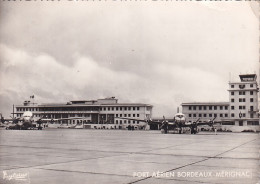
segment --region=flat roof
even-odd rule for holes
[[[257,84],[257,81],[233,81],[235,82],[230,81],[229,84]]]
[[[54,104],[49,103],[48,104],[32,105],[16,105],[16,107],[77,107],[75,106],[82,107],[87,106],[92,107],[109,106],[153,106],[149,104],[135,103],[116,103],[106,104],[108,103],[102,104],[58,104],[52,103]]]
[[[183,106],[184,105],[228,105],[231,103],[227,102],[188,102],[180,104]]]

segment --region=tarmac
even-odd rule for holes
[[[0,184],[21,184],[25,183],[38,184],[75,184],[94,183],[99,184],[103,183],[122,184],[136,183],[139,184],[156,184],[160,183],[169,184],[176,183],[180,184],[203,183],[225,184],[230,183],[259,183],[259,134],[255,133],[219,133],[216,135],[212,132],[201,132],[195,135],[191,134],[161,134],[160,131],[138,131],[116,130],[91,130],[83,129],[79,130],[71,129],[46,129],[41,131],[35,130],[0,130]]]

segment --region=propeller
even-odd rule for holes
[[[195,128],[197,128],[198,124],[198,121],[201,119],[199,118],[194,122],[192,123]]]
[[[209,120],[208,125],[213,128],[214,128],[214,120],[217,118],[215,117],[211,120]]]
[[[191,134],[196,134],[197,132],[198,121],[201,119],[199,118],[194,122],[193,122],[190,128],[191,128]]]
[[[166,119],[165,120],[165,116],[163,116],[163,121],[161,127],[160,125],[160,129],[164,129],[164,133],[167,134],[168,132],[168,123]]]
[[[1,123],[4,123],[5,121],[4,117],[2,115],[1,119]]]
[[[19,121],[19,119],[17,118],[13,118],[13,123],[17,124]]]

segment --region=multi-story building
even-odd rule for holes
[[[51,119],[72,118],[71,120],[62,120],[64,124],[71,124],[84,123],[84,125],[89,125],[85,127],[94,128],[116,128],[118,129],[125,128],[129,125],[133,126],[136,128],[145,128],[146,123],[140,121],[120,119],[121,118],[141,119],[139,120],[150,119],[152,116],[152,105],[139,103],[118,103],[118,99],[112,97],[109,98],[94,100],[71,101],[63,104],[57,104],[53,103],[47,104],[40,104],[38,105],[29,101],[25,101],[23,105],[16,105],[16,111],[17,117],[21,117],[25,111],[31,111],[37,119],[38,118],[43,117]],[[73,119],[74,117],[78,118],[82,118],[82,120]]]
[[[239,75],[240,79],[240,82],[229,82],[229,90],[230,114],[230,118],[234,121],[235,125],[244,126],[250,125],[249,126],[259,125],[258,110],[259,112],[258,105],[258,94],[259,90],[257,82],[257,78],[256,74],[248,74],[246,75]]]
[[[234,131],[242,131],[247,130],[260,131],[259,120],[258,98],[258,94],[259,90],[256,78],[257,78],[257,74],[246,74],[244,75],[239,75],[241,81],[235,82],[229,82],[229,102],[211,102],[203,103],[205,102],[186,103],[182,103],[183,112],[186,116],[187,120],[191,122],[197,120],[195,119],[200,118],[200,121],[206,121],[212,119],[216,117],[215,121],[221,123],[223,129],[228,129]]]
[[[230,110],[229,106],[229,102],[208,102],[204,103],[200,102],[196,102],[192,103],[182,103],[182,111],[186,116],[187,121],[189,122],[193,122],[197,120],[199,117],[199,122],[202,122],[214,119],[215,117],[215,121],[219,122],[220,121],[224,118],[229,118]]]

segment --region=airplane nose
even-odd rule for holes
[[[27,118],[26,116],[24,119],[25,122],[28,122],[29,120],[28,116]]]

